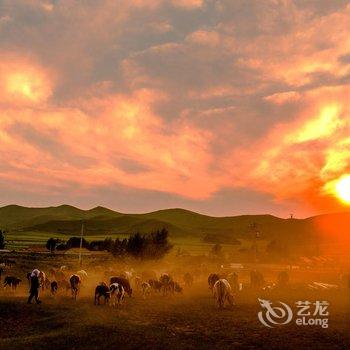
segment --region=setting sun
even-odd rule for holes
[[[343,177],[336,183],[335,187],[337,196],[343,201],[350,204],[350,175],[347,175]]]

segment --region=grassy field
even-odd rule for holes
[[[248,288],[249,271],[239,272],[239,279],[246,287],[235,295],[235,306],[219,310],[206,282],[208,272],[215,271],[214,265],[208,265],[204,272],[199,272],[195,259],[190,263],[179,262],[175,259],[140,265],[136,262],[123,264],[117,263],[106,254],[86,256],[83,267],[88,271],[89,277],[84,283],[77,301],[72,300],[63,290],[55,299],[47,291],[41,295],[42,305],[27,305],[28,287],[24,277],[26,273],[35,267],[48,271],[50,267],[67,265],[71,273],[79,269],[76,257],[67,255],[53,256],[46,254],[21,253],[13,256],[17,263],[12,268],[8,268],[4,274],[18,276],[24,281],[16,292],[0,289],[0,350],[15,349],[115,349],[119,347],[123,349],[290,349],[330,349],[341,350],[350,348],[349,290],[341,289],[337,290],[313,291],[300,287],[300,283],[316,280],[332,283],[339,277],[335,272],[316,271],[292,272],[290,289],[270,291],[254,291]],[[124,304],[117,308],[101,305],[96,307],[93,303],[94,288],[101,281],[106,279],[104,271],[111,275],[110,266],[116,271],[132,266],[139,273],[145,269],[155,270],[158,274],[162,271],[173,271],[175,278],[181,283],[184,271],[191,271],[196,277],[194,285],[183,289],[183,293],[165,297],[156,293],[145,300],[137,290],[131,298],[126,297]],[[293,322],[270,329],[262,325],[256,316],[261,309],[257,298],[269,299],[275,302],[282,301],[292,305],[298,300],[325,300],[330,303],[329,329],[318,326],[298,326]],[[265,271],[264,275],[268,281],[275,281],[276,271]]]
[[[349,308],[344,304],[345,298],[333,295],[329,328],[289,325],[281,326],[277,329],[269,329],[259,323],[257,316],[259,309],[256,295],[242,295],[238,297],[236,306],[222,310],[218,310],[207,288],[197,287],[197,291],[185,291],[184,295],[175,297],[152,296],[144,301],[140,295],[126,299],[124,304],[117,310],[104,305],[93,306],[92,297],[82,297],[76,302],[66,297],[56,300],[45,296],[41,305],[26,305],[24,297],[0,296],[0,349],[114,349],[120,347],[124,349],[230,349],[350,349]],[[287,297],[278,294],[273,297],[292,303],[300,297],[305,298],[305,294]],[[320,295],[309,295],[309,298],[320,298]]]

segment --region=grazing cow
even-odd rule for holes
[[[258,271],[254,270],[252,272],[251,270],[250,277],[251,283],[251,287],[254,288],[258,289],[263,287],[265,283],[263,275]]]
[[[229,282],[232,288],[233,292],[238,292],[239,290],[238,274],[235,272],[229,274],[227,279]]]
[[[88,275],[86,271],[85,270],[81,270],[76,273],[81,279],[82,280],[84,280],[88,278]]]
[[[104,299],[104,304],[108,303],[110,298],[110,290],[106,283],[102,282],[95,288],[95,295],[94,304],[96,305],[100,305],[100,298],[103,297]]]
[[[11,287],[14,290],[16,290],[18,285],[19,285],[21,281],[22,280],[16,277],[10,276],[6,276],[4,280],[4,288],[7,288],[7,286]]]
[[[127,278],[116,276],[110,278],[110,285],[117,283],[121,285],[124,289],[124,290],[129,296],[130,298],[132,295],[132,288],[131,288],[129,280]]]
[[[209,275],[208,280],[208,284],[210,289],[213,290],[213,288],[215,284],[220,278],[218,274],[214,273],[213,273]]]
[[[112,283],[109,288],[111,297],[112,299],[112,305],[114,306],[118,305],[121,305],[125,295],[125,290],[123,286],[121,284],[117,283]]]
[[[61,281],[66,281],[67,279],[66,275],[63,271],[59,270],[57,271],[56,271],[55,275],[55,279],[60,282]]]
[[[47,278],[46,277],[45,281],[44,285],[45,283],[45,289],[47,289],[47,290],[51,288],[51,281]]]
[[[57,281],[53,281],[50,283],[50,287],[51,293],[53,296],[56,295],[56,294],[58,290],[58,285]]]
[[[168,292],[171,292],[171,285],[170,283],[172,280],[168,273],[165,273],[161,275],[160,280],[160,281],[162,285],[163,294],[164,296],[168,294]]]
[[[232,307],[233,303],[233,298],[230,284],[229,283],[226,279],[220,279],[215,282],[213,289],[214,291],[214,296],[217,302],[219,308],[223,308],[225,305],[225,301],[227,301]]]
[[[169,287],[171,292],[173,293],[177,292],[175,293],[182,293],[183,289],[179,284],[180,283],[171,280],[169,283]]]
[[[151,293],[151,289],[152,289],[151,285],[147,282],[143,282],[141,285],[142,293],[144,299],[146,299],[146,297],[148,297]]]
[[[184,282],[187,287],[191,287],[193,284],[194,279],[192,275],[191,274],[187,272],[183,277]]]
[[[140,291],[141,290],[142,282],[141,278],[138,276],[136,276],[134,280],[135,287],[136,291]]]
[[[151,288],[155,290],[157,292],[161,292],[163,284],[159,281],[154,279],[151,279],[147,282],[150,284]]]
[[[76,300],[79,290],[81,282],[81,280],[79,276],[75,274],[71,275],[69,280],[70,282],[70,286],[72,293],[72,298],[74,298]]]

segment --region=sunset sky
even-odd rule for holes
[[[266,213],[287,217],[293,212],[297,218],[320,213],[348,210],[348,206],[334,195],[338,184],[350,171],[350,1],[336,0],[167,0],[84,1],[62,0],[0,0],[0,205],[15,204],[34,206],[58,205],[64,203],[86,208],[102,205],[123,212],[143,212],[172,207],[180,207],[214,215]]]

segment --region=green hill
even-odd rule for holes
[[[248,215],[228,217],[213,217],[200,214],[179,208],[162,210],[143,214],[124,214],[102,207],[98,207],[88,210],[84,210],[68,205],[62,205],[57,207],[39,208],[30,208],[13,205],[0,208],[0,227],[13,232],[44,232],[50,234],[60,233],[66,235],[77,235],[80,231],[82,222],[84,222],[85,234],[95,236],[105,236],[112,234],[148,233],[163,227],[167,228],[172,238],[191,237],[202,239],[207,236],[213,237],[217,236],[232,241],[236,239],[254,239],[256,232],[259,232],[259,238],[269,240],[278,239],[278,241],[307,243],[324,236],[325,229],[330,231],[336,222],[339,235],[348,235],[348,228],[350,228],[350,213],[329,214],[303,219],[283,219],[269,215]]]

